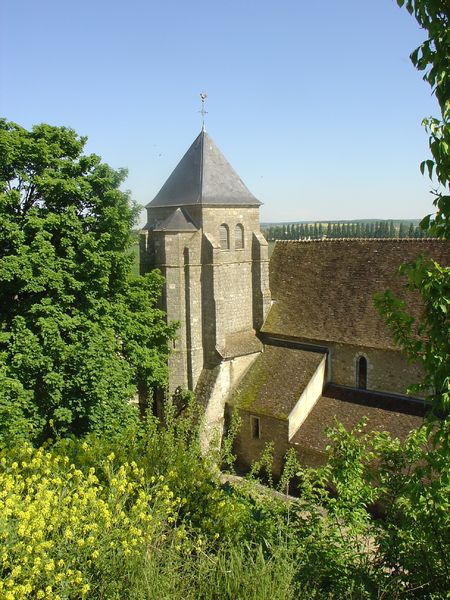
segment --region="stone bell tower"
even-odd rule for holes
[[[147,223],[141,234],[141,272],[158,268],[166,279],[162,301],[169,321],[179,321],[178,337],[170,356],[170,390],[179,386],[208,395],[219,382],[224,396],[242,371],[262,349],[256,333],[262,325],[270,303],[268,280],[268,244],[260,232],[259,213],[260,203],[246,187],[203,128],[156,196],[146,207],[148,216]]]

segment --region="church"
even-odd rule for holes
[[[243,424],[236,440],[237,465],[244,470],[259,456],[266,442],[274,442],[274,472],[280,471],[286,449],[294,447],[302,464],[317,465],[323,461],[326,438],[323,429],[337,418],[349,428],[366,415],[369,429],[385,430],[401,438],[422,421],[426,408],[423,400],[405,395],[407,387],[421,379],[418,365],[410,364],[397,347],[373,305],[373,295],[388,289],[400,295],[403,283],[397,274],[399,265],[425,254],[446,265],[450,256],[448,242],[429,239],[362,239],[277,242],[269,263],[268,244],[260,230],[259,211],[261,204],[252,194],[203,128],[153,200],[147,206],[147,222],[140,235],[140,262],[142,274],[157,267],[166,279],[161,302],[169,321],[179,322],[178,336],[171,351],[169,392],[184,388],[194,391],[205,409],[205,434],[208,439],[223,431],[225,416],[232,410],[238,410]],[[408,306],[416,316],[421,309],[417,297],[407,297]]]

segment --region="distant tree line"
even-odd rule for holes
[[[267,227],[263,230],[268,241],[281,240],[317,239],[332,238],[330,239],[343,238],[418,238],[427,237],[427,232],[412,222],[400,222],[397,226],[391,219],[390,221],[348,222],[289,223],[285,224],[271,225]]]

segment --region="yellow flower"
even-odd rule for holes
[[[15,578],[21,573],[21,569],[22,570],[20,565],[14,567],[11,573],[11,577],[14,578]]]
[[[46,562],[45,569],[46,571],[50,571],[54,570],[54,562],[52,558],[47,564]]]

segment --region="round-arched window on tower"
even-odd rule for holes
[[[227,225],[223,223],[220,227],[220,247],[225,250],[230,248],[230,242],[229,229]]]
[[[244,229],[242,225],[241,224],[237,224],[235,228],[234,234],[235,244],[235,250],[239,250],[244,248]]]
[[[357,387],[361,389],[367,389],[367,360],[365,356],[361,356],[357,359],[356,368],[356,379]]]

